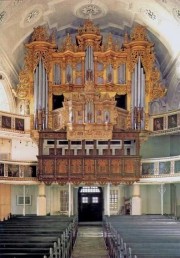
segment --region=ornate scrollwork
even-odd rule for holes
[[[161,84],[160,79],[160,73],[158,69],[156,68],[155,67],[152,71],[150,79],[150,99],[151,101],[158,98],[163,97],[165,95],[166,91],[165,87]]]
[[[45,27],[43,26],[38,26],[36,29],[35,27],[32,35],[32,41],[49,41],[49,36]]]
[[[100,29],[96,26],[94,25],[92,21],[88,19],[89,20],[86,20],[83,26],[78,29],[78,34],[80,35],[89,34],[93,34],[100,35]]]
[[[102,42],[102,36],[100,35],[100,31],[98,27],[94,25],[92,21],[90,20],[86,20],[83,26],[78,29],[78,34],[76,37],[76,39],[78,43],[79,49],[83,50],[86,46],[94,46],[95,49],[98,50],[100,49],[100,46]]]
[[[74,51],[74,45],[72,41],[72,38],[69,33],[68,33],[66,37],[65,38],[63,45],[63,49],[61,50],[65,51],[69,50],[70,51]]]
[[[19,79],[19,84],[17,85],[17,89],[16,93],[18,98],[23,99],[28,98],[29,96],[30,82],[27,70],[23,70],[20,72]]]
[[[141,25],[137,25],[133,30],[130,36],[132,41],[147,41],[147,36],[146,29],[145,27]]]

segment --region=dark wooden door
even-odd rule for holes
[[[83,222],[84,221],[100,221],[102,220],[103,204],[103,198],[102,189],[99,187],[86,187],[82,187],[79,189],[78,196],[78,209],[79,221]],[[83,189],[84,191],[81,190]],[[87,192],[86,190],[87,188]]]

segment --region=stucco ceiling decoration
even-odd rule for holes
[[[94,1],[90,0],[92,1],[83,1],[76,5],[74,9],[74,13],[77,17],[85,19],[94,19],[99,18],[105,16],[107,12],[107,8],[102,2],[98,1]]]
[[[173,8],[173,14],[176,20],[180,23],[180,9],[176,8]]]
[[[3,24],[5,21],[7,17],[7,12],[6,11],[2,11],[0,14],[0,24]]]
[[[38,14],[39,16],[40,11],[37,9],[32,10],[28,15],[27,15],[25,19],[25,23],[29,23],[32,22],[37,19]]]
[[[26,27],[31,25],[35,23],[41,18],[42,12],[42,6],[40,5],[35,5],[30,8],[31,9],[26,10],[26,11],[23,15],[20,23],[21,27]]]
[[[153,9],[151,8],[153,7],[143,6],[145,7],[141,7],[140,12],[144,17],[149,22],[156,24],[157,24],[161,21],[160,20],[158,12]]]

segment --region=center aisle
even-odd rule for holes
[[[103,235],[103,231],[101,226],[79,226],[78,231],[78,233],[72,256],[71,258],[109,258],[109,256],[104,242]]]

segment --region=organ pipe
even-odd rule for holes
[[[141,107],[141,101],[140,103],[141,97],[141,63],[140,58],[139,56],[138,61],[137,76],[138,76],[137,85],[137,93],[138,91],[137,96],[138,96],[137,99],[137,103],[138,107]]]
[[[45,110],[45,100],[46,86],[46,73],[45,75],[46,72],[43,64],[42,71],[43,69],[42,75],[43,73],[42,80],[42,94],[41,92],[42,98],[42,109]]]
[[[135,78],[134,91],[135,95],[134,93],[134,106],[137,107],[137,63],[135,66]]]
[[[93,48],[90,46],[89,45],[86,49],[85,65],[85,76],[86,78],[84,79],[88,80],[92,80],[93,79],[94,69],[93,53]]]
[[[46,70],[42,61],[40,58],[39,63],[35,70],[34,77],[34,128],[37,129],[43,129],[47,128],[48,120],[47,122],[48,114],[48,82]],[[38,126],[41,126],[41,128],[38,128]]]
[[[139,56],[138,61],[135,65],[135,68],[132,77],[132,99],[131,103],[132,107],[132,124],[134,129],[143,129],[144,127],[144,107],[145,99],[144,101],[145,95],[145,76],[143,67],[141,65],[141,60]]]
[[[135,102],[135,74],[133,71],[132,78],[132,83],[131,90],[132,94],[131,99],[132,115],[132,119],[131,122],[133,126],[134,124],[134,114],[133,110],[134,112]]]
[[[39,63],[38,76],[38,80],[39,78],[38,83],[38,91],[39,89],[38,96],[38,109],[41,110],[42,106],[41,100],[42,92],[42,88],[41,90],[42,84],[42,64],[41,57]]]
[[[57,85],[61,83],[61,73],[60,66],[58,64],[54,64],[54,70],[53,68],[54,74],[54,84]]]
[[[46,124],[46,128],[48,128],[48,81],[47,72],[46,75],[46,89],[45,94],[46,92],[45,103],[45,108],[46,122],[45,120]]]
[[[125,64],[121,64],[118,69],[118,83],[121,84],[125,84],[126,82],[126,65]]]

